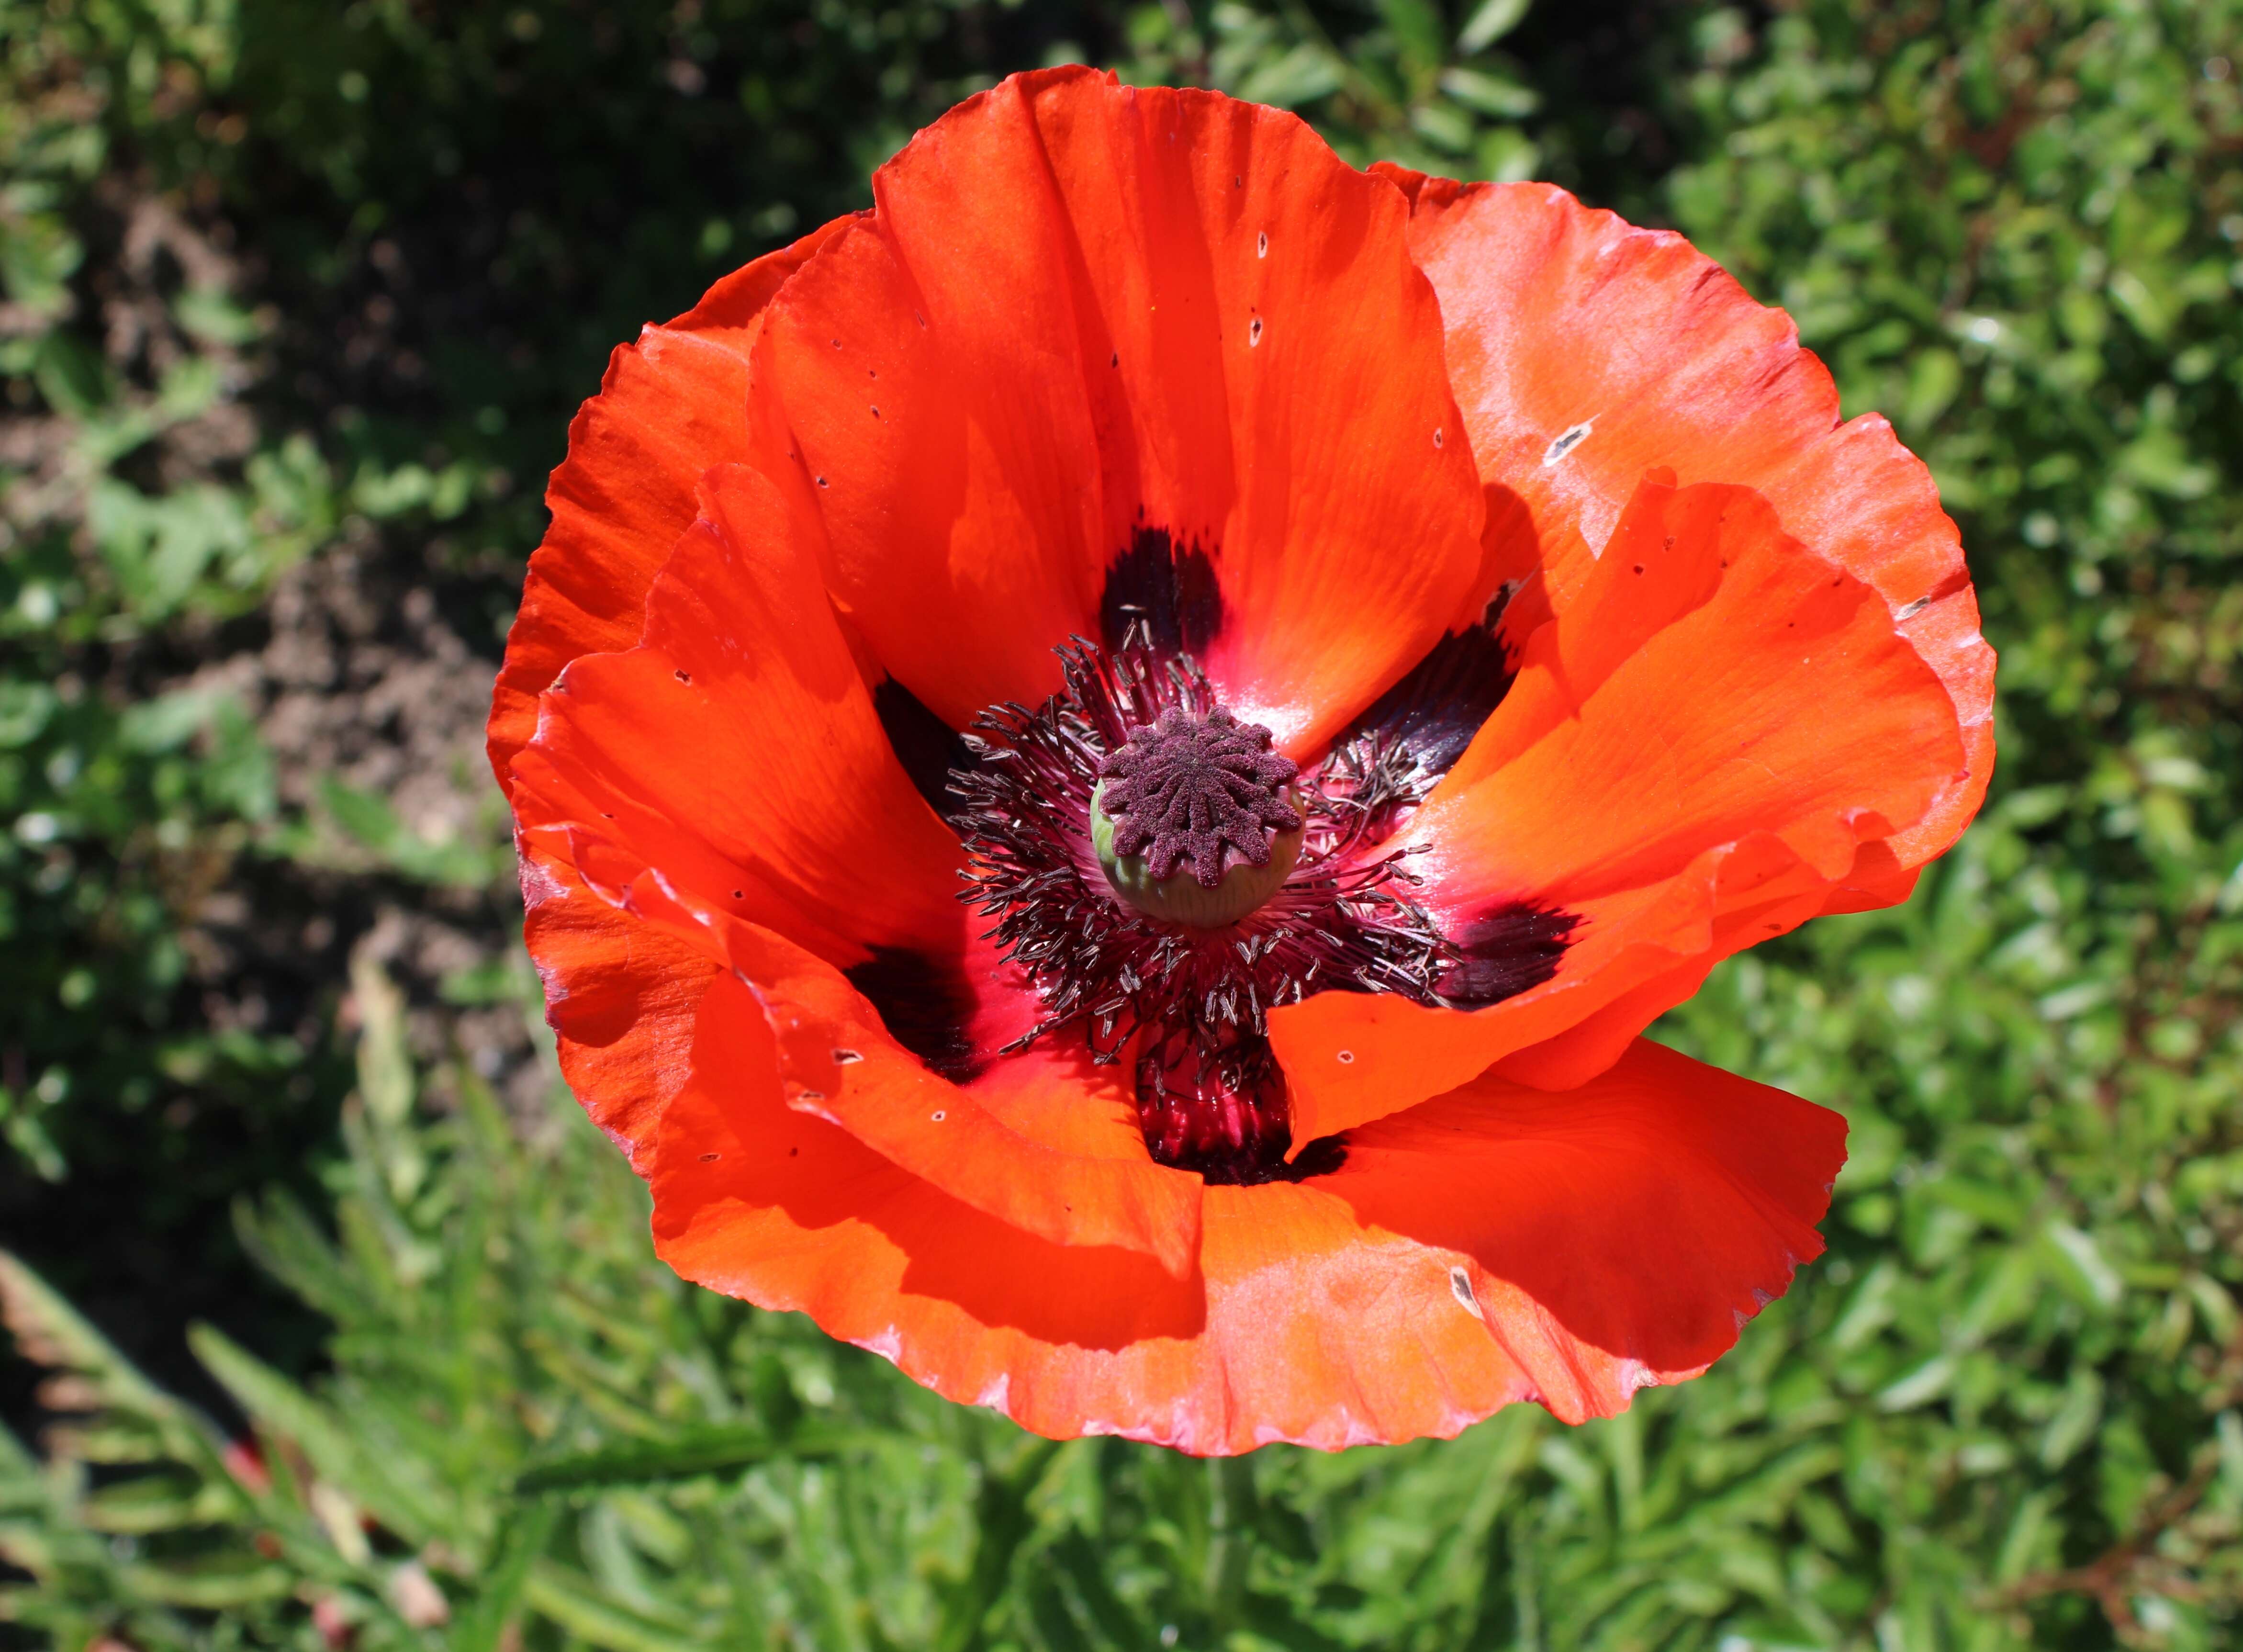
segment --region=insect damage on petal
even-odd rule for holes
[[[1592,434],[1593,421],[1584,421],[1567,428],[1549,443],[1542,457],[1542,464],[1545,468],[1554,467]]]

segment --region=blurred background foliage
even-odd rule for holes
[[[2217,1649],[2243,1635],[2243,6],[2235,0],[1801,0],[1781,5],[1411,0],[1002,3],[984,1],[0,0],[0,1301],[16,1349],[0,1390],[0,1645],[98,1648],[1502,1648]],[[868,170],[954,98],[1012,69],[1078,58],[1297,107],[1347,152],[1466,177],[1542,177],[1692,238],[1795,319],[1856,410],[1882,408],[1930,462],[1964,531],[2002,666],[2002,764],[1986,816],[1903,910],[1824,922],[1724,968],[1661,1036],[1847,1111],[1854,1141],[1818,1264],[1709,1376],[1578,1431],[1519,1406],[1449,1444],[1202,1464],[1112,1441],[1053,1446],[940,1401],[805,1325],[684,1287],[650,1258],[640,1189],[557,1090],[516,934],[503,820],[477,751],[484,697],[569,411],[641,320],[679,312],[724,269],[866,198]]]

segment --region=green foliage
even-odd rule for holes
[[[244,708],[218,691],[128,700],[95,686],[101,665],[183,610],[220,617],[251,607],[270,575],[308,543],[300,471],[316,460],[303,446],[245,469],[235,393],[259,326],[230,305],[221,256],[153,201],[128,249],[118,214],[89,212],[130,136],[163,125],[151,87],[80,75],[82,48],[140,31],[107,7],[71,20],[50,23],[18,8],[0,36],[10,97],[0,100],[0,273],[9,307],[0,341],[12,436],[0,469],[0,815],[13,829],[0,838],[0,998],[10,1005],[0,1080],[0,1136],[47,1177],[64,1170],[47,1116],[74,1090],[95,1089],[130,1106],[146,1104],[165,1066],[225,1059],[209,1037],[169,1023],[185,967],[172,913],[209,885],[239,840],[239,826],[273,813],[273,778]],[[116,276],[109,337],[82,314],[90,263]],[[180,30],[177,44],[208,68],[224,44],[206,31]],[[269,1052],[243,1050],[246,1071],[266,1067]],[[156,494],[138,483],[158,475],[172,485]]]
[[[1495,49],[1526,17],[1526,0],[1485,0],[1452,21],[1434,0],[1384,0],[1364,11],[1291,3],[1257,8],[1227,1],[1202,10],[1148,4],[1133,12],[1128,25],[1131,79],[1154,83],[1204,82],[1253,101],[1298,111],[1357,165],[1384,158],[1440,174],[1514,179],[1533,176],[1542,152],[1517,124],[1537,112],[1543,102],[1519,63]]]
[[[1738,74],[1743,17],[1716,11],[1696,25],[1710,65],[1689,84],[1709,154],[1672,182],[1676,222],[1797,320],[1836,372],[1849,410],[1882,407],[1931,465],[1963,530],[2001,662],[2001,765],[1993,806],[1903,914],[1822,923],[1771,957],[1741,961],[1675,1020],[1686,1042],[1804,1094],[1845,1098],[1856,1130],[1822,1287],[1846,1293],[1806,1403],[1832,1405],[1874,1454],[1843,1475],[1850,1537],[1802,1527],[1834,1567],[1878,1581],[1911,1643],[1969,1639],[1965,1584],[2010,1602],[2083,1595],[2044,1612],[2043,1633],[2087,1633],[2086,1600],[2132,1641],[2217,1645],[2236,1623],[2243,1354],[2235,1304],[2243,1243],[2243,1055],[2234,1037],[2243,934],[2235,562],[2243,552],[2242,179],[2232,164],[2243,122],[2229,51],[2243,28],[2233,5],[2104,8],[2005,4],[1983,8],[1954,36],[1911,31],[1901,16],[1829,6],[1778,18],[1765,61]]]
[[[724,1],[590,17],[566,5],[17,4],[0,6],[10,97],[0,99],[0,358],[11,407],[0,615],[0,1130],[54,1175],[57,1101],[94,1120],[181,1085],[273,1094],[314,1060],[298,1042],[219,1033],[191,1012],[188,915],[251,857],[453,900],[502,868],[484,840],[425,841],[381,795],[330,779],[292,810],[248,705],[205,672],[288,567],[339,545],[407,547],[491,640],[538,521],[529,488],[608,346],[740,259],[861,198],[863,172],[953,95],[1007,67],[1084,54],[1297,106],[1350,152],[1478,176],[1539,170],[1674,224],[1798,320],[1855,410],[1883,408],[1930,462],[1963,528],[2002,665],[2001,765],[1987,814],[1904,909],[1820,923],[1724,968],[1660,1035],[1848,1112],[1853,1155],[1826,1227],[1833,1248],[1706,1378],[1577,1431],[1520,1406],[1447,1444],[1202,1464],[1109,1440],[1054,1446],[939,1400],[805,1325],[687,1289],[650,1258],[643,1190],[562,1096],[528,1121],[505,1117],[470,1059],[414,1060],[402,989],[360,954],[349,980],[356,1080],[318,1199],[275,1191],[243,1210],[242,1242],[331,1327],[313,1379],[253,1336],[194,1333],[199,1367],[250,1431],[238,1440],[141,1375],[30,1267],[0,1264],[0,1304],[53,1413],[37,1454],[0,1433],[0,1617],[57,1646],[208,1647],[1468,1648],[2218,1649],[2243,1628],[2243,705],[2242,177],[2237,0],[1991,0],[1942,6],[1683,7],[1633,38],[1512,0],[1026,8]],[[528,996],[515,961],[455,975],[455,1003]]]

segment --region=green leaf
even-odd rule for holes
[[[510,1510],[500,1532],[490,1561],[477,1574],[472,1604],[461,1615],[451,1630],[450,1652],[497,1652],[523,1602],[533,1568],[549,1544],[561,1512],[556,1503],[532,1501]]]
[[[302,1453],[316,1474],[395,1531],[415,1543],[449,1534],[460,1512],[429,1481],[428,1466],[374,1449],[350,1421],[207,1325],[196,1325],[188,1332],[189,1344],[199,1360],[271,1439]]]
[[[1511,32],[1526,17],[1533,0],[1483,0],[1458,33],[1455,45],[1459,55],[1469,57],[1480,52]]]
[[[574,1636],[610,1652],[677,1652],[677,1649],[696,1643],[690,1621],[683,1616],[652,1618],[601,1600],[581,1579],[555,1565],[534,1562],[523,1588],[524,1598],[532,1608]]]
[[[515,1479],[515,1493],[523,1496],[605,1486],[637,1484],[729,1473],[778,1460],[812,1461],[879,1448],[887,1443],[881,1435],[860,1431],[806,1429],[786,1439],[775,1439],[758,1429],[711,1425],[657,1440],[630,1442],[559,1458],[527,1468]]]

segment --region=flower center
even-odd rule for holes
[[[1134,629],[1110,651],[1079,639],[1060,650],[1065,688],[1037,707],[993,705],[977,719],[946,777],[940,805],[967,848],[965,899],[995,921],[987,935],[1037,991],[1042,1015],[1001,1054],[1049,1038],[1076,1043],[1095,1062],[1133,1068],[1139,1122],[1153,1157],[1218,1183],[1252,1183],[1326,1174],[1345,1157],[1343,1140],[1310,1142],[1293,1157],[1287,1079],[1268,1041],[1270,1012],[1326,990],[1395,993],[1421,1003],[1476,1008],[1525,989],[1553,974],[1575,921],[1570,914],[1512,901],[1453,919],[1453,937],[1417,903],[1405,823],[1444,769],[1375,727],[1348,732],[1305,773],[1271,749],[1270,732],[1223,709],[1189,652],[1155,645]]]
[[[1298,766],[1271,750],[1271,732],[1261,725],[1243,724],[1220,705],[1202,717],[1171,705],[1152,725],[1133,727],[1122,746],[1102,760],[1090,802],[1089,820],[1094,847],[1108,882],[1130,905],[1153,917],[1197,929],[1221,927],[1259,908],[1283,886],[1299,855],[1304,819],[1283,792]]]
[[[1154,1157],[1223,1183],[1249,1183],[1322,1173],[1344,1156],[1338,1143],[1314,1143],[1293,1159],[1284,1075],[1267,1042],[1269,1011],[1324,989],[1401,992],[1427,1001],[1452,958],[1446,941],[1411,900],[1405,849],[1381,844],[1416,795],[1383,763],[1351,749],[1328,756],[1310,776],[1270,749],[1270,732],[1223,710],[1190,657],[1078,644],[1061,651],[1067,689],[1038,708],[992,706],[966,738],[972,760],[950,771],[951,815],[968,849],[967,899],[996,921],[990,935],[1038,990],[1044,1015],[1009,1050],[1048,1037],[1080,1041],[1094,1062],[1133,1068],[1140,1121]]]

